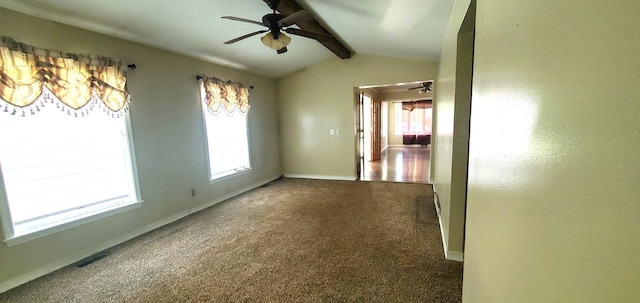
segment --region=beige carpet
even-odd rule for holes
[[[84,267],[69,266],[0,295],[0,302],[461,302],[462,263],[445,260],[430,185],[412,184],[284,179],[251,191],[108,250],[109,256]]]

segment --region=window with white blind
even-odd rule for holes
[[[396,103],[396,113],[395,136],[401,136],[405,131],[408,134],[420,134],[431,135],[432,115],[432,107],[422,108],[416,108],[410,111],[403,111],[402,104],[400,103]]]
[[[0,113],[0,166],[1,170],[0,201],[0,212],[9,243],[12,238],[34,238],[33,234],[39,235],[72,226],[139,205],[140,198],[136,186],[129,134],[127,115],[113,117],[97,110],[85,116],[70,117],[67,112],[48,107],[35,114],[24,117],[19,114]]]
[[[208,154],[209,170],[209,179],[213,180],[239,173],[251,170],[249,151],[247,124],[247,114],[241,114],[236,112],[231,115],[226,113],[219,113],[215,115],[210,112],[203,102],[203,112],[205,123]]]

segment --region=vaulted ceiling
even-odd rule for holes
[[[280,54],[262,45],[259,34],[229,45],[224,42],[265,28],[259,25],[225,19],[221,16],[233,16],[258,21],[262,21],[262,16],[272,12],[267,5],[268,0],[120,0],[98,1],[74,0],[0,0],[0,6],[28,14],[182,54],[215,63],[252,72],[274,78],[278,78],[332,56],[343,57],[359,53],[411,59],[438,61],[447,22],[454,0],[365,0],[355,1],[333,0],[282,0],[278,9],[283,15],[289,15],[301,8],[311,13],[316,19],[297,24],[291,27],[310,31],[330,34],[333,38],[321,42],[294,35],[286,53]]]

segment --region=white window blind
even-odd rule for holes
[[[210,180],[212,180],[240,172],[250,169],[249,149],[247,133],[247,115],[236,113],[233,115],[227,115],[223,113],[216,115],[211,114],[204,105],[203,107],[206,127],[206,132],[208,152]]]
[[[410,111],[409,110],[407,115],[403,114],[402,103],[396,103],[396,114],[395,135],[399,136],[403,134],[405,130],[409,134],[424,134],[429,135],[431,134],[432,116],[432,108],[416,108]]]
[[[0,116],[0,161],[2,176],[14,237],[45,229],[138,202],[139,198],[136,191],[129,143],[126,117],[115,118],[96,110],[85,117],[71,118],[67,113],[51,108],[46,108],[34,115],[21,116],[4,113]]]

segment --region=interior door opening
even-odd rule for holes
[[[356,168],[358,180],[367,181],[378,181],[428,183],[430,167],[430,152],[432,85],[432,81],[417,81],[408,83],[359,87],[354,90],[356,114]],[[418,127],[417,121],[423,124]],[[429,119],[424,118],[428,113]]]

